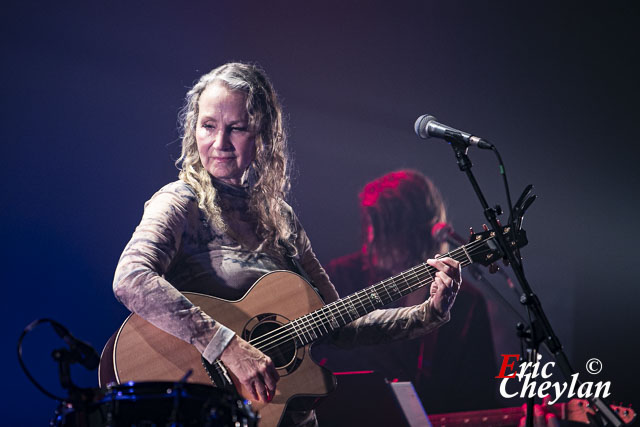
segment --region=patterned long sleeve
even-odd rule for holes
[[[114,278],[113,287],[117,299],[133,312],[139,315],[157,327],[195,346],[207,360],[212,361],[217,358],[234,335],[232,331],[218,323],[188,300],[168,281],[163,277],[175,261],[182,245],[185,232],[190,224],[199,221],[196,197],[187,186],[173,184],[166,186],[155,194],[145,205],[143,217],[121,255]]]

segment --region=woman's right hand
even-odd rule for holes
[[[253,400],[260,401],[265,403],[270,401],[275,396],[276,384],[279,379],[279,375],[272,361],[269,357],[240,337],[235,336],[220,355],[220,359],[228,370],[237,378],[243,388],[247,390],[251,393]]]

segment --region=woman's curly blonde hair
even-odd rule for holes
[[[291,253],[295,254],[295,247],[291,242],[295,236],[291,217],[285,208],[284,202],[290,187],[288,174],[289,170],[286,135],[284,127],[281,107],[274,89],[265,72],[256,65],[235,62],[225,64],[202,76],[187,94],[185,104],[180,113],[180,124],[182,128],[182,153],[176,164],[180,170],[179,178],[191,186],[197,194],[199,206],[214,225],[222,230],[227,230],[210,175],[200,161],[195,135],[199,111],[199,99],[205,88],[214,83],[222,83],[231,90],[243,92],[246,97],[246,107],[249,118],[249,127],[255,134],[255,156],[244,176],[249,185],[249,210],[257,219],[258,225],[257,234],[266,240],[272,249],[280,249],[284,244]]]

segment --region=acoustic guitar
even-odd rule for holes
[[[279,424],[286,408],[302,400],[316,399],[326,395],[336,387],[336,380],[332,373],[316,364],[309,355],[311,343],[345,325],[408,294],[432,283],[437,270],[427,264],[423,263],[353,294],[326,305],[311,285],[297,274],[286,271],[276,271],[263,275],[239,301],[230,301],[197,293],[183,292],[190,301],[270,357],[280,375],[275,396],[269,403],[251,401],[253,409],[259,413],[261,426],[275,426]],[[250,393],[241,387],[234,377],[218,359],[212,365],[205,361],[195,347],[157,328],[136,314],[131,314],[105,346],[99,367],[100,384],[148,381],[176,381],[192,371],[187,381],[227,388],[234,387],[240,395],[250,400]],[[441,256],[448,256],[460,262],[463,267],[476,263],[488,265],[502,258],[503,254],[492,231],[471,235],[471,242]],[[500,230],[509,246],[522,247],[527,243],[525,232],[506,226]]]

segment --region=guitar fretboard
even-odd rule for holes
[[[419,289],[432,283],[438,270],[425,263],[416,266],[341,299],[326,305],[319,309],[292,321],[270,333],[249,342],[264,352],[294,338],[298,345],[306,345],[339,328],[375,310],[383,307]],[[474,254],[482,250],[493,237],[472,242],[438,257],[450,257],[460,262],[463,267],[473,263]]]

